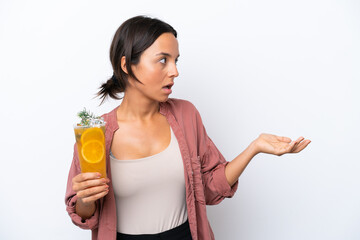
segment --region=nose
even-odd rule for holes
[[[175,77],[174,78],[179,76],[179,73],[177,69],[176,63],[172,63],[169,70],[169,74],[171,77]]]

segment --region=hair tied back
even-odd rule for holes
[[[124,93],[129,83],[129,77],[142,84],[132,71],[132,66],[135,66],[139,63],[142,53],[153,44],[160,35],[164,33],[171,33],[177,38],[177,33],[173,27],[166,23],[158,19],[144,16],[136,16],[129,19],[122,23],[115,33],[110,48],[110,59],[113,71],[113,75],[100,86],[97,96],[101,98],[101,105],[108,96],[114,99],[123,99],[117,94]],[[121,65],[121,61],[122,57],[125,57],[126,66],[127,72],[124,72]]]
[[[113,83],[116,87],[120,87],[119,83],[114,73],[113,74],[111,78],[111,79]]]

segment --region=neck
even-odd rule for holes
[[[159,111],[159,102],[150,99],[143,96],[138,96],[138,94],[129,94],[125,92],[124,97],[117,111],[118,115],[118,120],[129,121],[137,121],[146,122],[151,120],[158,115]]]

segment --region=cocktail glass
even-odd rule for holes
[[[106,160],[105,137],[105,123],[87,126],[74,125],[74,130],[76,141],[81,170],[81,172],[99,172],[102,177],[106,178]]]

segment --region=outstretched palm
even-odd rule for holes
[[[259,151],[260,152],[277,155],[280,156],[286,153],[297,153],[303,150],[303,149],[312,141],[308,140],[303,141],[304,139],[303,137],[299,137],[297,140],[292,142],[291,139],[287,137],[283,137],[270,134],[262,133],[255,141]]]

